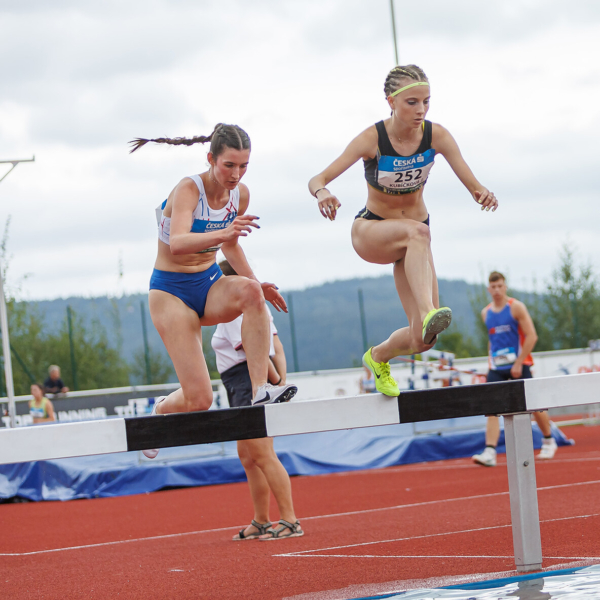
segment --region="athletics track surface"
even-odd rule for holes
[[[234,598],[321,600],[352,598],[405,589],[429,587],[514,575],[507,474],[504,454],[497,468],[478,467],[465,459],[309,477],[297,477],[292,480],[296,509],[306,533],[303,538],[269,542],[231,542],[231,536],[251,519],[251,506],[246,484],[232,484],[105,499],[0,505],[0,597],[4,599],[113,598],[141,599]],[[574,447],[561,447],[554,461],[536,462],[544,567],[553,569],[600,563],[600,427],[573,426],[566,433],[577,441]]]

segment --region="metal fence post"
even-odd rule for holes
[[[512,527],[515,561],[518,573],[540,570],[542,566],[542,553],[533,445],[531,425],[531,418],[529,412],[520,414],[504,415],[504,425],[507,460]]]
[[[73,380],[73,386],[75,391],[77,391],[78,387],[75,356],[74,347],[73,336],[72,317],[72,313],[70,305],[67,305],[67,310],[68,330],[70,350],[70,356],[72,372]]]
[[[146,383],[150,385],[152,384],[151,377],[151,370],[149,348],[147,333],[146,319],[145,312],[145,305],[142,299],[140,302],[141,310],[142,327],[145,358],[146,379]]]
[[[2,273],[3,265],[0,259],[0,326],[2,333],[2,342],[4,362],[5,381],[7,392],[8,405],[11,427],[16,428],[16,410],[12,369],[11,355],[9,335],[7,309],[5,299]]]
[[[358,297],[361,326],[362,337],[363,345],[363,352],[367,351],[369,347],[368,342],[365,313],[364,308],[364,302],[362,288],[358,288]]]
[[[299,372],[297,352],[296,337],[294,316],[292,294],[288,292],[288,306],[290,321],[290,329],[291,335],[292,349],[294,368],[294,372]]]

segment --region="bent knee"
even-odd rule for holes
[[[415,223],[411,228],[409,234],[409,240],[414,241],[429,243],[431,239],[431,235],[429,227],[423,223]]]
[[[212,393],[210,398],[204,394],[198,393],[193,394],[184,392],[184,402],[185,412],[194,412],[209,410],[213,402]]]
[[[240,292],[240,302],[242,309],[252,308],[258,306],[263,307],[265,300],[262,288],[259,282],[252,280],[248,280],[244,284],[243,288]]]

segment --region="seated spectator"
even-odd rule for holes
[[[44,396],[44,391],[42,386],[37,383],[32,384],[30,389],[33,399],[29,403],[29,412],[33,419],[33,424],[56,421],[55,415],[52,402],[48,398]]]
[[[66,393],[69,391],[69,388],[64,385],[64,383],[60,377],[60,367],[56,365],[51,365],[48,370],[49,375],[44,382],[44,386],[43,388],[45,393],[53,394]]]

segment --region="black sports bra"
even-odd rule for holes
[[[365,175],[368,184],[374,188],[385,193],[395,195],[411,193],[421,188],[426,182],[430,170],[434,163],[435,150],[431,148],[432,136],[432,122],[425,120],[422,125],[423,135],[421,143],[415,154],[410,156],[399,155],[392,146],[383,121],[376,123],[378,138],[377,154],[375,158],[364,161]]]

